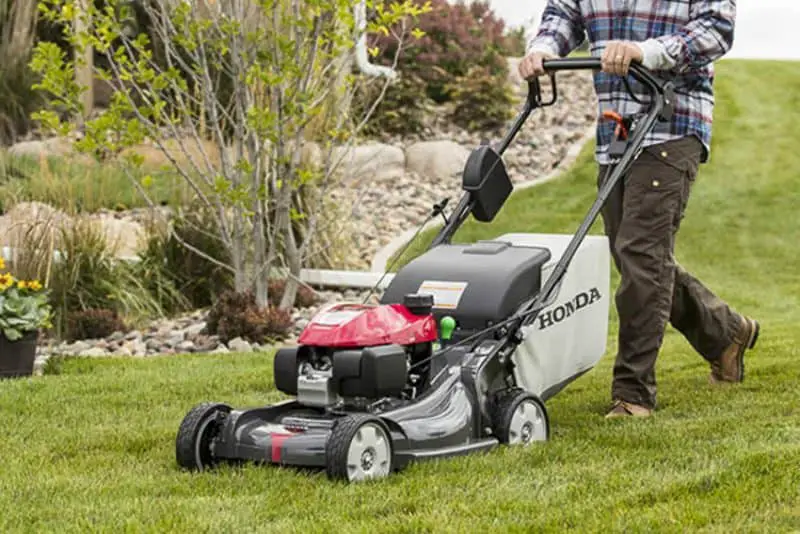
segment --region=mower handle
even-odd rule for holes
[[[669,121],[673,113],[674,88],[672,83],[660,81],[647,69],[639,63],[632,63],[629,71],[633,77],[647,88],[652,96],[648,111],[629,142],[634,150],[626,150],[618,163],[619,171],[611,182],[615,182],[620,173],[636,158],[645,136],[652,128],[658,120]],[[550,101],[542,102],[539,76],[528,81],[529,91],[524,107],[514,121],[510,129],[495,148],[496,155],[502,156],[534,109],[554,105],[557,99],[557,87],[554,72],[566,70],[599,70],[603,67],[600,58],[565,58],[544,61],[543,65],[551,80],[553,93]],[[461,199],[443,228],[430,244],[430,248],[449,242],[456,231],[471,213],[473,202],[469,193],[465,193]],[[578,244],[572,243],[557,267],[559,273],[545,286],[540,294],[549,295],[562,275]],[[601,193],[602,203],[594,206],[587,220],[594,221],[603,203],[611,192],[604,189]],[[581,240],[589,228],[584,225],[578,231]]]
[[[543,67],[545,71],[553,72],[568,70],[602,70],[602,62],[600,58],[593,57],[589,58],[570,58],[543,60]],[[667,84],[654,76],[648,69],[638,62],[632,62],[629,67],[629,73],[649,90],[651,96],[664,95],[668,88]]]

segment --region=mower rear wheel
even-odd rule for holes
[[[192,408],[184,418],[179,428],[176,439],[176,459],[178,464],[185,469],[202,471],[216,466],[218,462],[214,455],[213,448],[213,440],[218,435],[222,425],[219,416],[230,413],[231,407],[225,404],[213,403],[203,403]]]
[[[499,392],[492,406],[492,426],[494,435],[504,444],[515,446],[519,445],[526,446],[538,441],[545,441],[549,439],[550,430],[549,419],[544,403],[536,396],[520,388],[510,388]]]
[[[326,445],[326,473],[331,480],[344,480],[348,482],[358,482],[386,477],[391,473],[393,466],[393,446],[389,432],[384,423],[377,417],[365,415],[349,415],[338,419],[331,432]]]

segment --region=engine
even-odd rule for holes
[[[402,304],[377,305],[335,304],[320,311],[310,322],[298,340],[298,347],[280,349],[275,356],[274,369],[276,387],[285,394],[295,395],[300,403],[309,406],[325,407],[340,404],[371,402],[388,397],[412,399],[427,377],[425,365],[409,373],[412,366],[430,356],[437,334],[436,321],[432,313],[433,298],[429,295],[407,295]]]

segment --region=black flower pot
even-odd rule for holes
[[[36,332],[30,332],[17,341],[10,341],[0,332],[0,378],[14,378],[32,375],[36,356],[37,339],[38,337]]]

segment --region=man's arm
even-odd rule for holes
[[[703,67],[725,55],[733,45],[736,10],[736,0],[706,0],[692,3],[691,21],[676,33],[647,40],[638,44],[643,53],[642,64],[650,69],[663,70],[676,69],[680,72]]]
[[[579,6],[579,0],[548,0],[537,33],[529,42],[527,48],[527,54],[538,52],[559,57],[563,57],[579,46],[585,37],[585,33]]]

